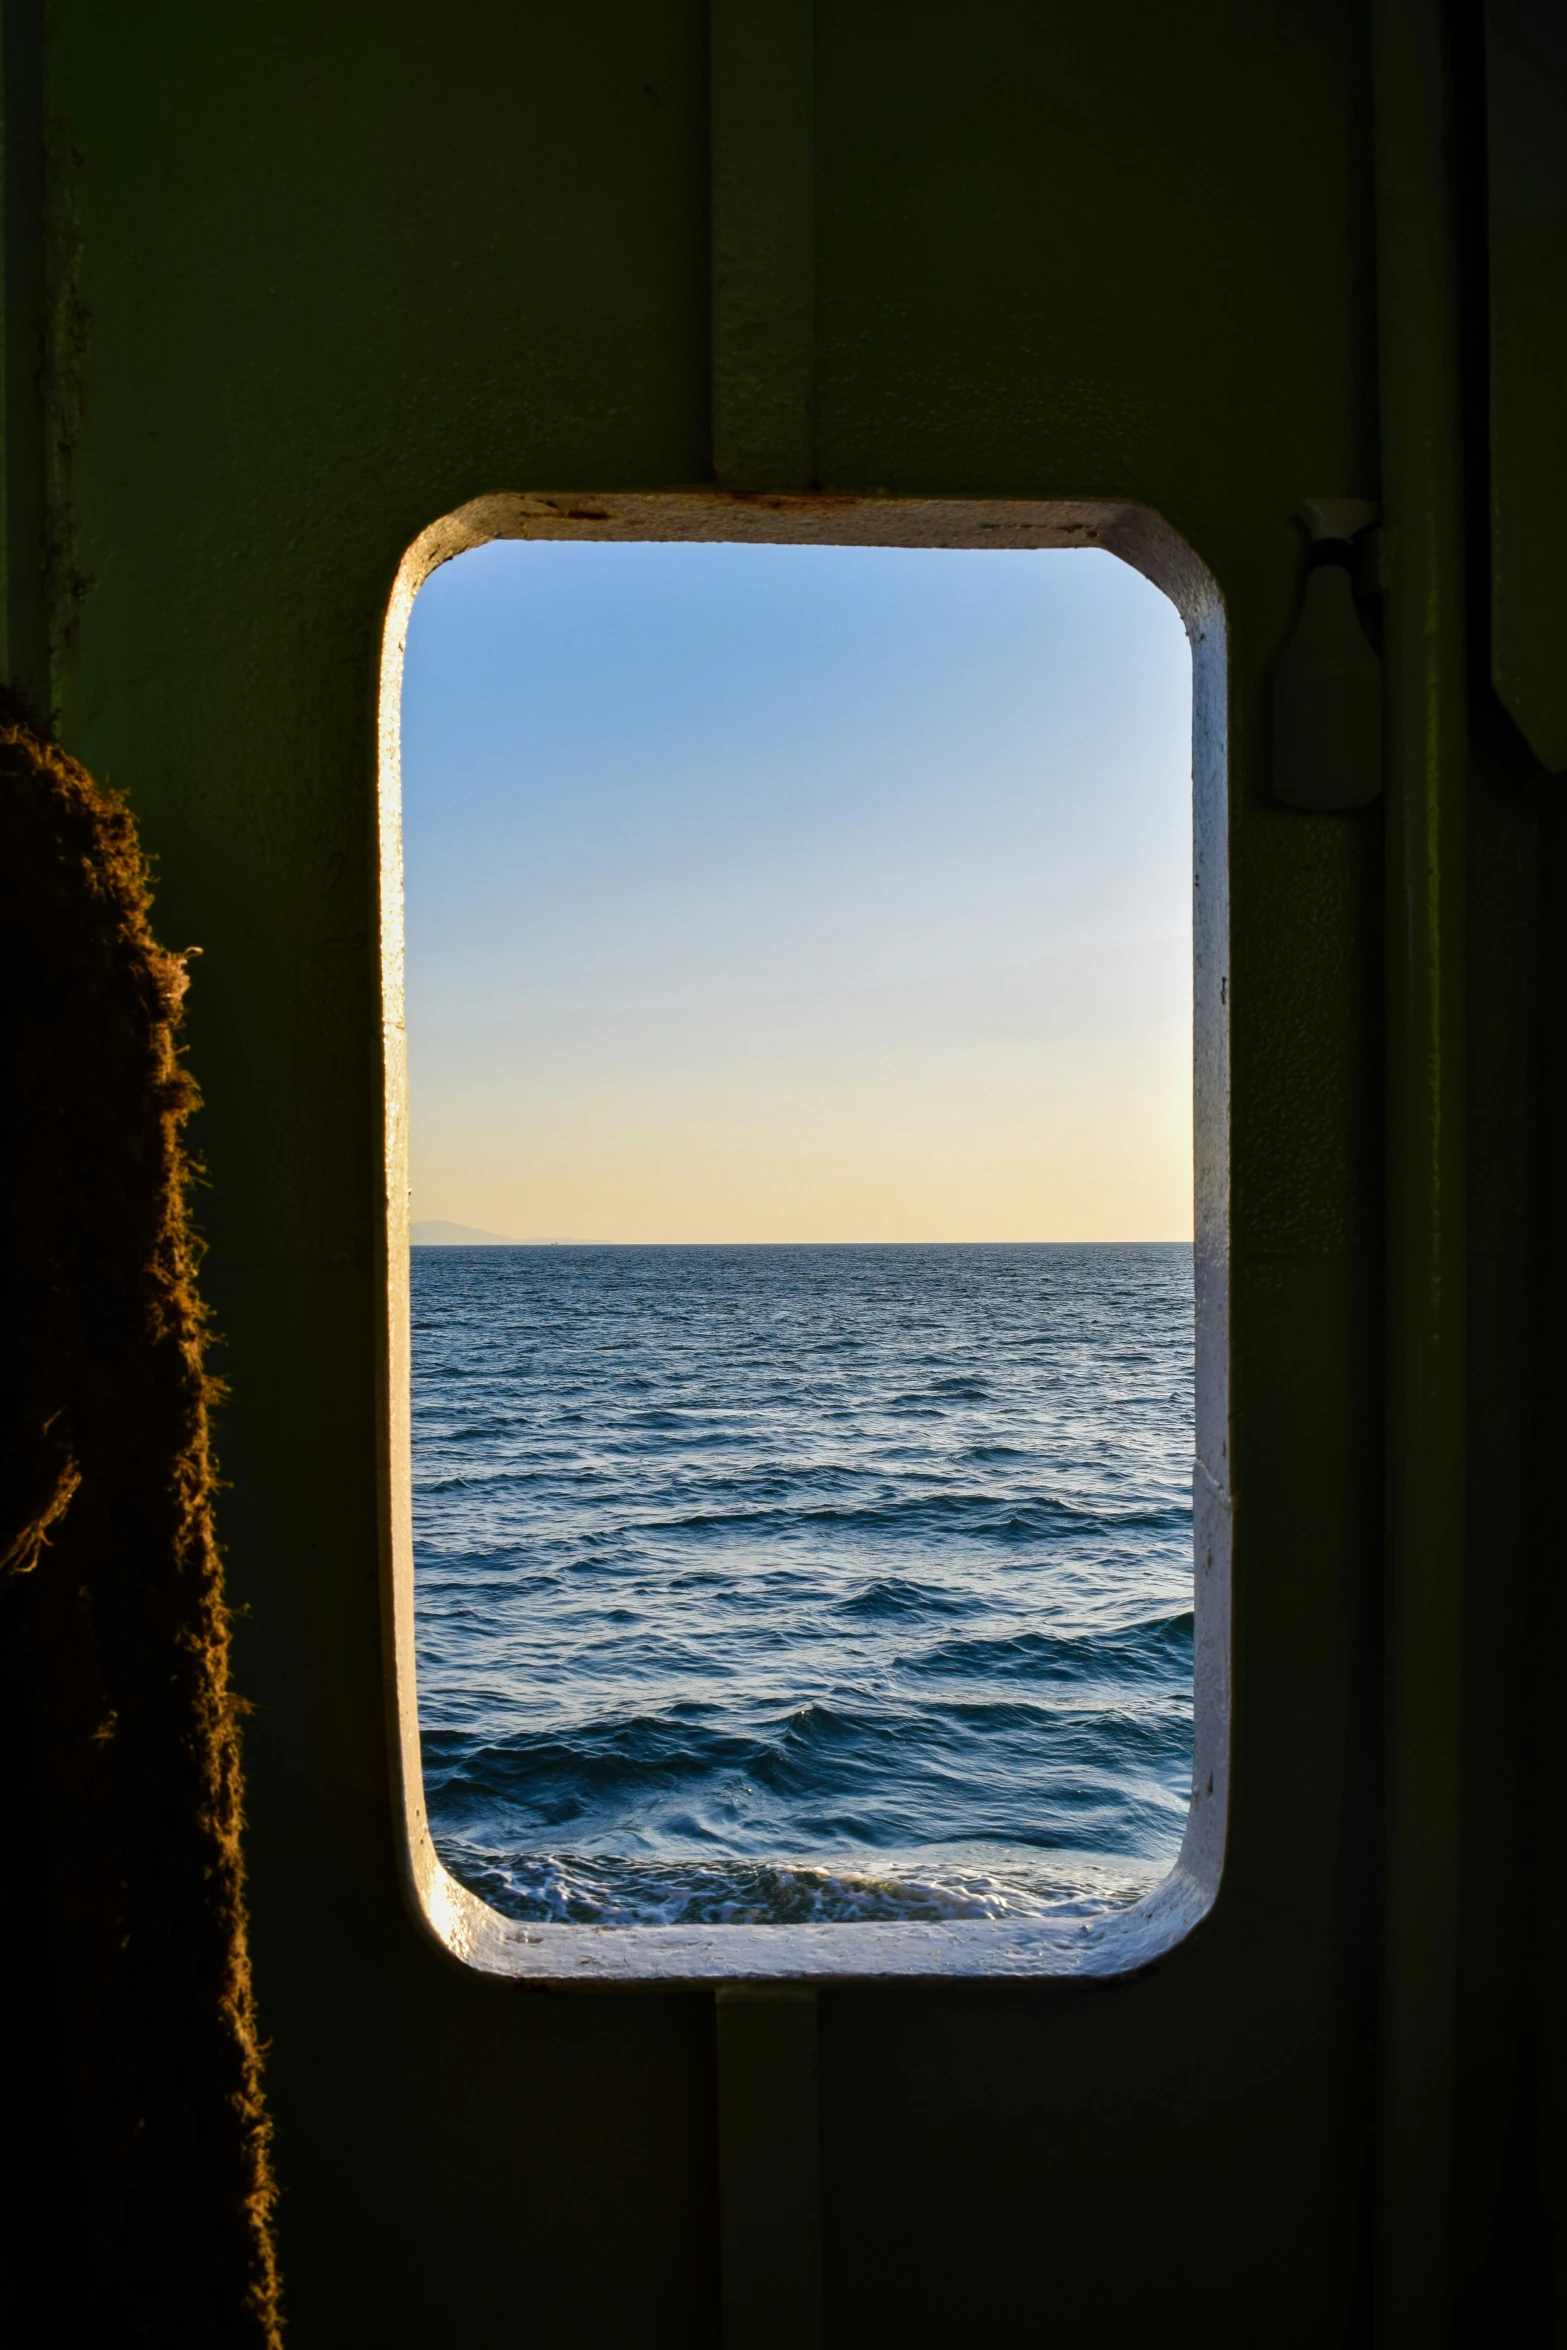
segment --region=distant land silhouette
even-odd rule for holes
[[[529,1246],[584,1245],[576,1240],[559,1236],[519,1239],[445,1220],[423,1220],[412,1223],[409,1240],[413,1246]]]

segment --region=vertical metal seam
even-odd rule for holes
[[[724,2350],[818,2350],[822,2339],[821,2192],[817,1993],[811,1985],[733,1985],[717,1987],[715,1998],[721,2299]]]
[[[814,0],[710,0],[712,299],[711,339],[713,466],[719,484],[739,492],[804,491],[815,482],[814,409],[815,339]]]
[[[1449,58],[1442,0],[1375,0],[1373,16],[1382,489],[1392,551],[1386,629],[1388,832],[1387,1047],[1387,1570],[1385,1624],[1385,1848],[1375,2288],[1378,2341],[1430,2350],[1451,2331],[1450,2219],[1454,2114],[1465,1472],[1464,839],[1467,748],[1458,246]]]

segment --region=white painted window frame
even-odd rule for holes
[[[1229,1395],[1229,1087],[1226,620],[1218,584],[1184,540],[1151,508],[1099,501],[970,500],[685,494],[500,494],[477,499],[426,528],[406,552],[392,589],[384,632],[379,705],[379,890],[384,1110],[385,1310],[381,1349],[381,1563],[393,1796],[403,1888],[416,1926],[459,1966],[520,1983],[621,1985],[1115,1975],[1144,1967],[1185,1939],[1213,1905],[1222,1871],[1228,1811],[1230,1608]],[[436,1854],[426,1813],[417,1707],[411,1480],[408,1099],[404,997],[400,721],[405,644],[414,598],[431,571],[461,552],[501,539],[728,542],[962,548],[1101,548],[1125,560],[1171,597],[1185,622],[1193,658],[1195,1226],[1196,1366],[1194,1736],[1192,1797],[1182,1846],[1170,1874],[1137,1905],[1096,1919],[609,1927],[509,1920],[453,1877]]]

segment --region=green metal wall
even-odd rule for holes
[[[1190,1943],[1135,1981],[825,1990],[820,2019],[825,2341],[1271,2344],[1557,2338],[1560,2283],[1559,1505],[1553,1507],[1567,849],[1554,786],[1488,684],[1486,376],[1442,335],[1486,317],[1485,59],[1478,20],[1456,11],[1447,63],[1428,8],[1340,0],[822,1],[814,14],[809,464],[830,490],[1130,498],[1165,514],[1217,576],[1231,622],[1235,1645],[1231,1841],[1218,1906]],[[90,768],[129,791],[159,865],[161,935],[203,946],[189,1029],[207,1164],[208,1287],[224,1339],[223,1508],[247,1727],[253,1940],[275,2115],[287,2308],[299,2347],[493,2340],[696,2346],[719,2339],[712,1995],[530,1993],[465,1979],[419,1940],[399,1898],[385,1746],[376,1491],[378,1089],[373,788],[378,630],[402,549],[436,516],[491,489],[657,489],[711,481],[709,10],[697,0],[265,0],[6,0],[5,632],[8,666]],[[1418,732],[1422,676],[1472,685],[1471,749],[1396,747],[1392,812],[1312,817],[1269,804],[1269,675],[1299,594],[1302,495],[1381,495],[1390,434],[1405,511],[1390,512],[1388,659]],[[1388,1269],[1417,1260],[1435,1199],[1469,1325],[1389,1322]],[[1442,1166],[1422,1176],[1385,1010],[1441,1074]],[[1418,618],[1468,583],[1468,616],[1433,656]],[[797,48],[809,11],[759,0],[748,13]],[[1443,555],[1444,495],[1470,554]]]

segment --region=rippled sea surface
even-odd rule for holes
[[[1174,1860],[1187,1810],[1192,1723],[1192,1258],[1188,1246],[561,1247],[416,1249],[413,1254],[414,1490],[423,1762],[435,1842],[452,1871],[510,1915],[611,1923],[1082,1915],[1137,1898]]]

